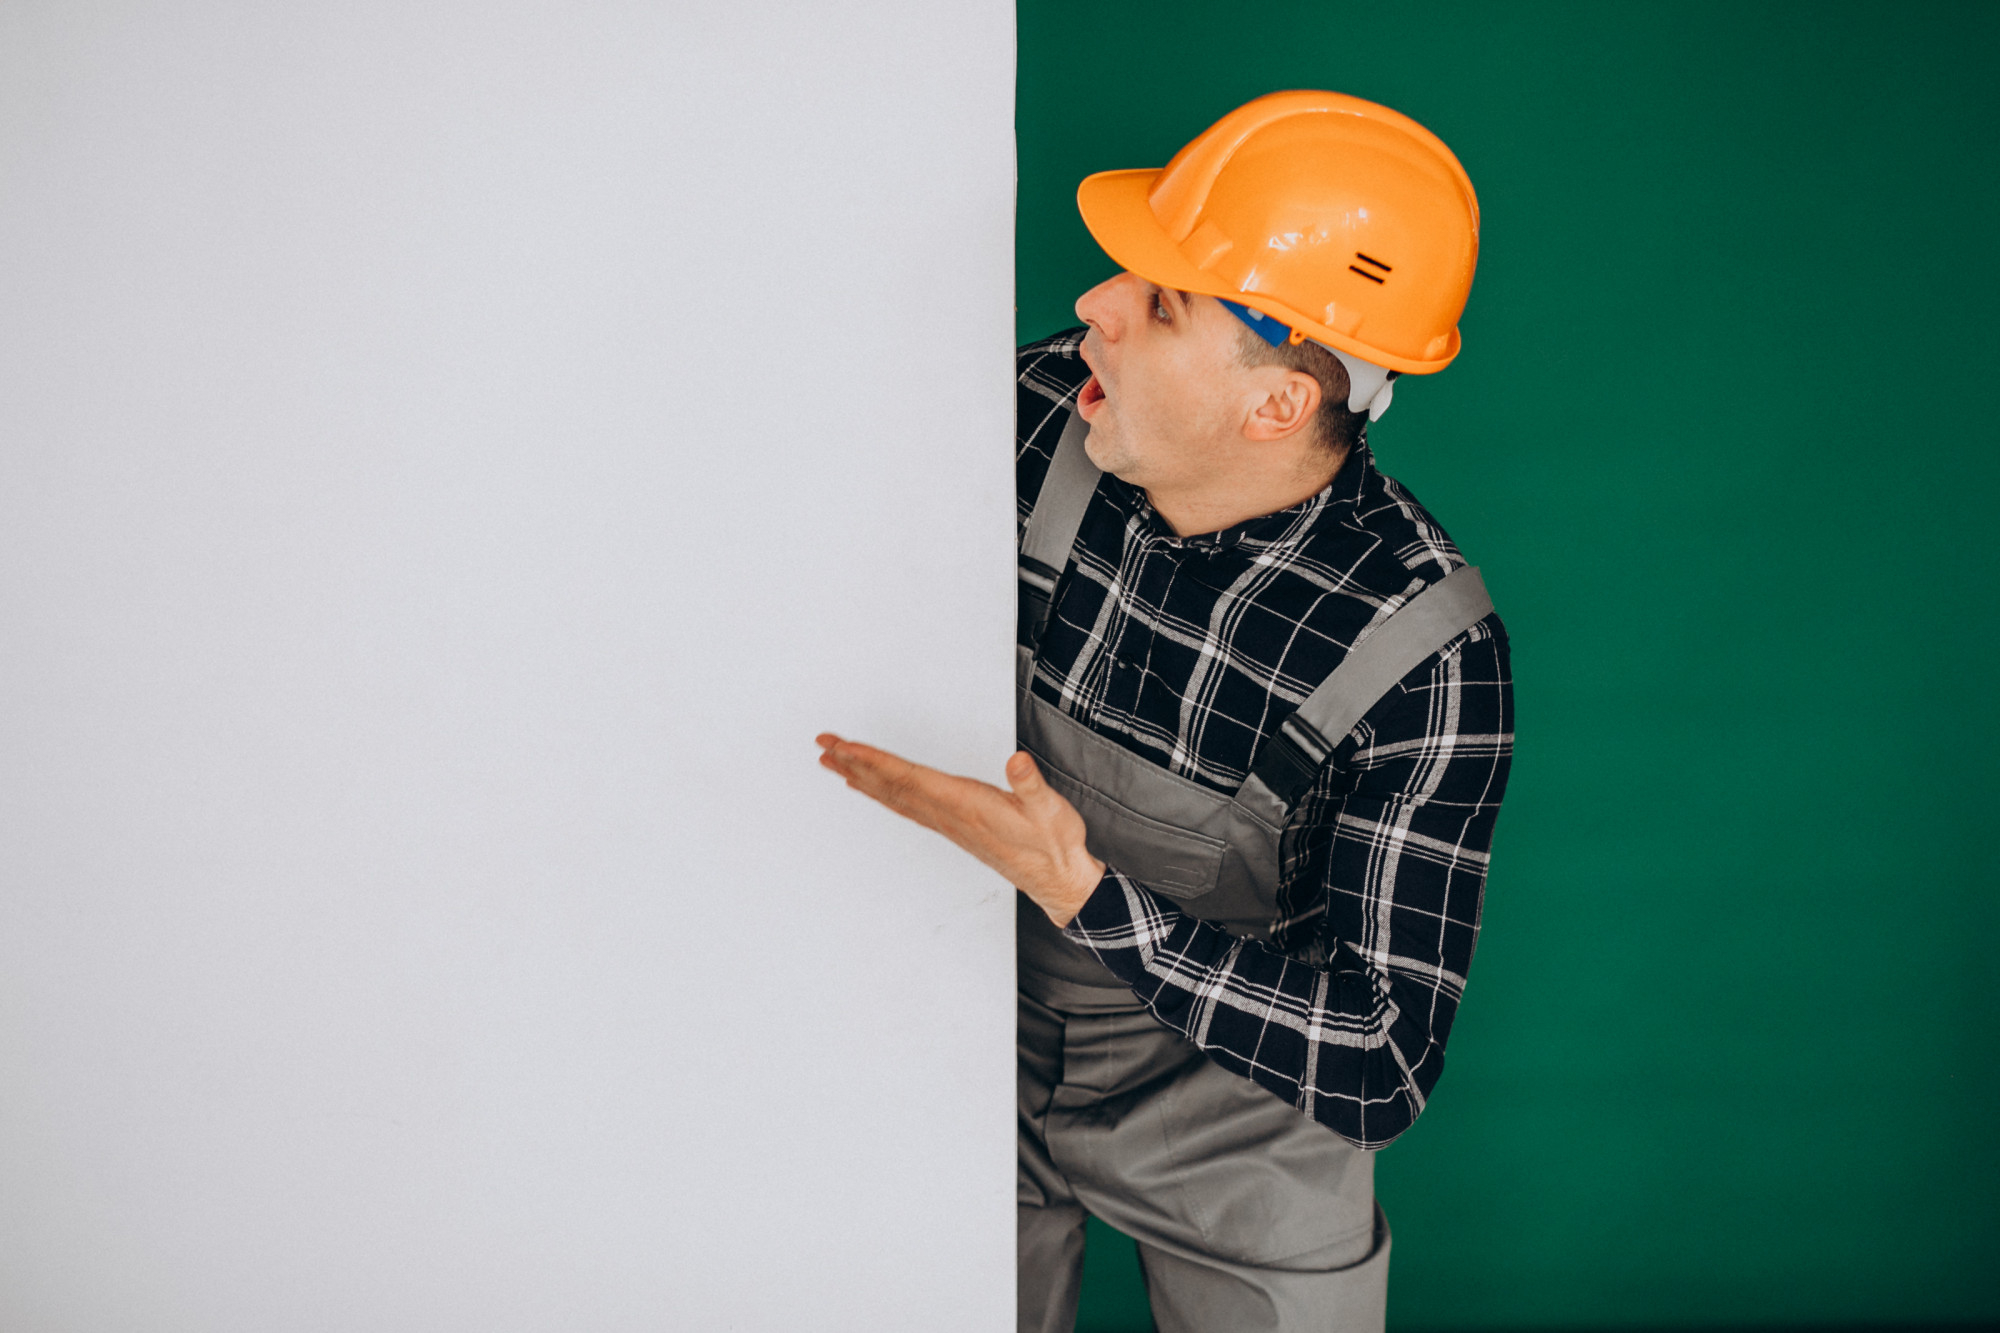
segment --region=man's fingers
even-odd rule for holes
[[[821,764],[847,778],[848,785],[897,812],[941,834],[992,864],[990,844],[997,835],[1004,842],[1012,840],[999,832],[1021,820],[1020,799],[988,783],[942,772],[861,743],[844,741],[829,733],[822,736]]]
[[[1084,821],[1061,793],[1049,784],[1030,755],[1017,751],[1004,767],[1012,792],[975,779],[944,773],[873,747],[823,732],[817,737],[822,765],[843,776],[850,786],[947,838],[1024,890],[1056,920],[1066,920],[1087,890],[1103,878],[1103,863],[1088,854]]]
[[[855,742],[839,742],[825,751],[822,758],[852,780],[861,782],[873,791],[885,791],[910,785],[916,765],[890,753]]]
[[[935,828],[938,824],[937,804],[944,788],[959,780],[875,747],[829,736],[821,757],[822,764],[845,777],[849,785],[905,815]]]

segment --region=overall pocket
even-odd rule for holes
[[[1161,894],[1181,902],[1189,902],[1212,892],[1217,884],[1225,849],[1224,841],[1171,825],[1136,812],[1089,786],[1037,752],[1036,757],[1049,783],[1076,807],[1085,821],[1090,853]]]

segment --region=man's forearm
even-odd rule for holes
[[[1182,912],[1158,894],[1111,869],[1064,933],[1093,952],[1162,1022],[1182,1033],[1220,1066],[1251,1079],[1360,1148],[1383,1147],[1413,1123],[1442,1064],[1442,1050],[1422,1023],[1408,1020],[1394,1003],[1392,982],[1362,965],[1351,950],[1341,950],[1326,968],[1315,968]]]

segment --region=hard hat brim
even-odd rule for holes
[[[1161,169],[1131,169],[1096,173],[1086,178],[1078,188],[1077,201],[1084,223],[1101,248],[1120,267],[1158,285],[1239,302],[1303,331],[1305,337],[1333,346],[1369,362],[1408,374],[1429,374],[1444,369],[1459,352],[1460,338],[1455,328],[1443,356],[1428,361],[1393,355],[1354,337],[1336,331],[1308,315],[1260,293],[1236,291],[1223,280],[1188,261],[1152,212],[1149,195]]]

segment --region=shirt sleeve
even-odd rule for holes
[[[1476,944],[1491,844],[1512,750],[1511,682],[1506,637],[1497,617],[1490,616],[1416,669],[1382,699],[1329,757],[1288,828],[1281,905],[1287,916],[1272,945],[1246,940],[1192,916],[1113,866],[1064,933],[1126,982],[1159,1020],[1183,1034],[1221,1066],[1249,1078],[1363,1149],[1384,1146],[1413,1123],[1441,1072],[1446,1041]]]

